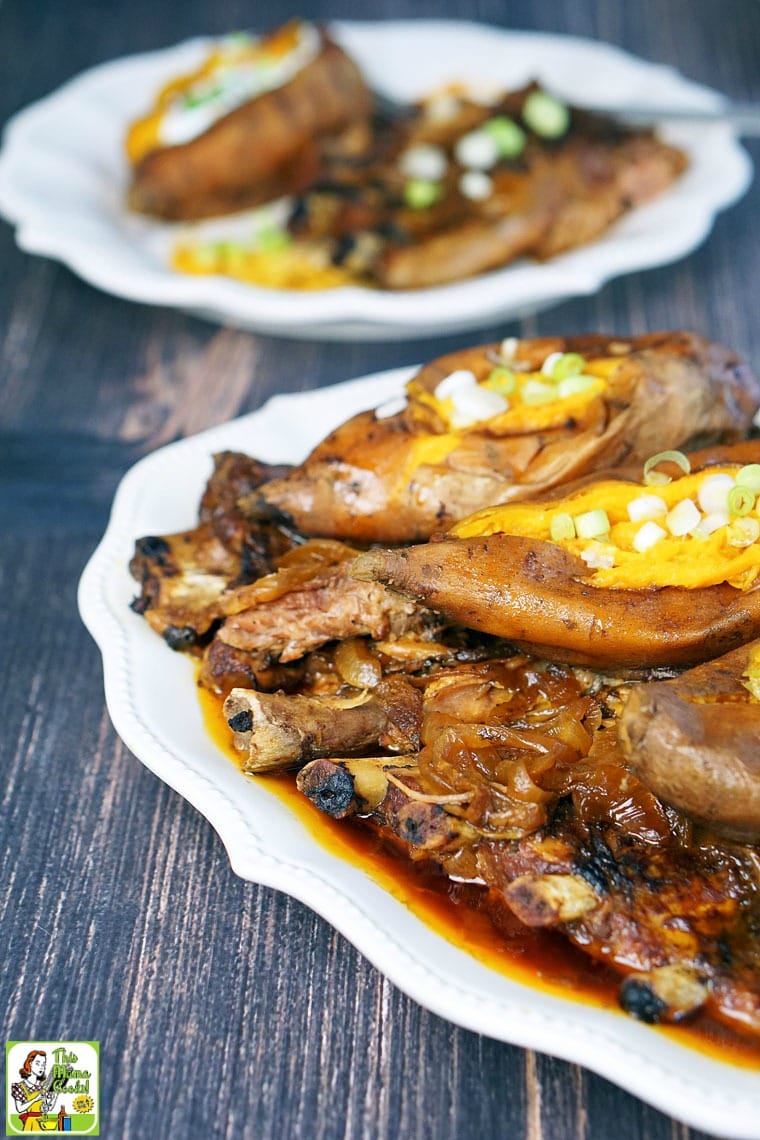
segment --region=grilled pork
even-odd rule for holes
[[[531,127],[525,105],[540,92],[534,83],[487,107],[465,98],[449,99],[449,113],[441,117],[441,100],[434,100],[377,121],[372,144],[359,160],[327,162],[320,176],[296,204],[291,225],[295,235],[329,242],[334,260],[385,289],[426,288],[497,268],[523,255],[545,259],[595,239],[625,212],[665,191],[687,166],[684,154],[647,131],[631,131],[615,121],[577,109],[563,108],[567,123],[549,139]],[[416,200],[410,189],[410,176],[418,166],[428,190],[427,200]],[[498,140],[509,132],[499,151]]]

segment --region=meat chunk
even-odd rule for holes
[[[524,104],[538,89],[534,83],[504,95],[496,105],[486,107],[461,98],[457,110],[444,120],[428,114],[424,107],[410,107],[380,122],[360,164],[328,163],[317,182],[300,199],[291,226],[296,234],[313,239],[334,238],[333,258],[383,289],[425,288],[465,278],[505,264],[524,254],[545,259],[594,239],[630,209],[664,192],[687,166],[684,154],[647,131],[632,131],[611,120],[571,108],[565,135],[549,142],[526,128],[526,145],[517,159],[498,161],[489,171],[489,193],[474,200],[462,189],[458,144],[460,138],[494,118],[521,123]],[[438,197],[423,209],[410,206],[404,195],[406,175],[402,156],[419,146],[432,144],[446,155],[446,167],[438,180]]]
[[[404,757],[403,769],[362,760],[355,768],[341,761],[317,761],[302,768],[297,785],[319,807],[339,819],[348,814],[365,814],[369,826],[403,848],[412,859],[437,863],[447,875],[482,884],[484,905],[496,915],[505,903],[527,925],[558,931],[586,953],[615,967],[623,977],[620,1002],[632,1015],[648,1021],[679,1021],[703,1009],[742,1031],[760,1035],[760,967],[755,949],[760,913],[756,858],[749,849],[693,833],[685,819],[660,803],[625,767],[610,706],[620,707],[615,688],[603,682],[595,698],[602,719],[562,719],[562,688],[527,691],[522,687],[480,726],[478,742],[467,718],[483,706],[483,695],[470,693],[457,718],[449,686],[438,689],[432,681],[423,708],[423,750]],[[477,779],[486,774],[488,788],[501,797],[499,816],[478,798]],[[551,762],[538,748],[571,740],[581,753],[579,761],[555,751]],[[554,790],[531,825],[523,809],[549,787]],[[565,710],[578,699],[569,674],[558,674],[555,685],[564,685]],[[511,678],[516,685],[527,666],[514,663]],[[547,719],[546,695],[553,699],[554,724]],[[505,816],[522,823],[509,836]],[[578,723],[586,724],[586,744],[578,734]],[[450,735],[448,741],[441,740],[441,724]]]
[[[282,474],[286,469],[265,464],[238,453],[224,452],[214,456],[214,469],[202,498],[199,524],[191,530],[172,535],[143,537],[137,540],[129,570],[140,585],[140,594],[132,605],[173,648],[187,650],[197,645],[225,612],[224,595],[272,570],[276,561],[299,540],[292,530],[268,519],[247,520],[236,506],[239,498],[253,492],[262,482]]]
[[[243,689],[233,689],[225,701],[224,714],[233,732],[236,748],[245,754],[244,770],[251,772],[275,771],[300,766],[313,759],[326,756],[353,756],[371,749],[402,752],[419,747],[419,722],[422,702],[419,692],[403,678],[395,677],[382,682],[374,691],[322,697],[258,693]]]
[[[350,575],[348,564],[344,562],[327,568],[296,587],[275,598],[233,615],[224,622],[217,636],[226,644],[247,652],[265,652],[272,658],[284,663],[296,660],[329,641],[367,635],[377,639],[419,628],[430,616],[414,604],[397,596],[376,583],[359,582]]]

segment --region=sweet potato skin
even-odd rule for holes
[[[444,460],[414,465],[414,448],[422,438],[436,435],[429,425],[421,425],[409,407],[396,415],[380,419],[372,411],[361,413],[337,428],[291,473],[264,486],[243,505],[253,518],[274,508],[289,516],[303,533],[327,535],[362,542],[419,542],[485,506],[541,496],[551,488],[594,471],[626,462],[642,461],[659,450],[715,440],[735,440],[746,434],[760,399],[760,385],[750,370],[727,349],[694,334],[665,332],[634,338],[623,344],[611,337],[585,336],[522,341],[519,350],[520,363],[535,370],[552,351],[577,352],[589,358],[620,354],[620,363],[603,397],[593,401],[583,423],[571,422],[540,432],[495,436],[485,428],[465,434]],[[423,367],[414,382],[429,393],[454,369],[470,369],[481,379],[490,371],[496,346],[482,346],[447,355]]]
[[[760,636],[760,589],[744,592],[724,584],[695,591],[671,587],[647,590],[600,589],[589,584],[584,562],[551,543],[506,534],[462,540],[454,539],[396,550],[371,550],[359,556],[352,565],[354,576],[378,580],[412,597],[456,623],[510,640],[519,648],[549,659],[602,668],[649,668],[689,664],[709,659]]]
[[[337,132],[352,122],[368,118],[374,101],[355,64],[338,46],[323,34],[321,53],[286,84],[261,95],[222,117],[200,136],[184,144],[160,148],[146,155],[135,168],[128,203],[133,210],[168,220],[195,220],[258,205],[285,194],[299,192],[315,178],[319,166],[318,137]]]
[[[657,796],[725,838],[752,843],[760,842],[760,703],[750,700],[741,680],[751,652],[760,644],[757,640],[671,680],[633,686],[619,721],[619,735],[628,763]]]

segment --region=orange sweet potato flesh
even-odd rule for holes
[[[354,62],[325,35],[319,55],[284,85],[258,96],[216,121],[208,130],[189,142],[152,151],[137,164],[128,196],[131,209],[167,220],[194,220],[259,205],[282,195],[301,191],[315,178],[319,168],[318,138],[335,133],[354,122],[369,118],[374,100]]]
[[[619,722],[619,735],[627,761],[644,783],[661,799],[685,812],[692,818],[726,838],[753,843],[760,843],[760,703],[751,700],[742,680],[751,653],[760,643],[756,641],[693,669],[672,680],[633,686]]]
[[[335,430],[287,477],[268,483],[241,505],[252,518],[276,509],[292,519],[301,532],[364,542],[418,542],[487,505],[537,497],[572,479],[626,462],[643,461],[656,451],[714,440],[732,441],[746,435],[760,399],[760,385],[747,366],[725,348],[690,332],[663,332],[620,341],[603,335],[520,341],[517,358],[524,367],[537,370],[550,352],[577,352],[589,359],[619,355],[620,363],[602,396],[593,400],[582,418],[551,429],[496,436],[485,426],[465,434],[446,458],[413,467],[414,448],[420,439],[442,433],[444,426],[424,419],[413,406],[390,418],[377,418],[372,410],[359,414]],[[423,367],[414,382],[431,394],[442,378],[457,369],[471,369],[480,380],[492,369],[495,346],[482,346],[447,355]]]

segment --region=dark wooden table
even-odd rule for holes
[[[116,737],[105,712],[99,655],[76,615],[75,588],[81,569],[103,531],[116,482],[134,460],[157,446],[255,408],[272,393],[314,387],[508,334],[691,327],[720,338],[760,365],[759,189],[757,183],[741,203],[719,219],[707,244],[680,264],[614,281],[593,298],[572,301],[536,319],[433,342],[329,345],[259,337],[101,295],[58,265],[17,251],[10,226],[0,224],[0,511],[2,799],[3,856],[0,1003],[6,1039],[57,1036],[101,1041],[104,1137],[395,1138],[410,1140],[673,1138],[699,1136],[581,1068],[461,1031],[415,1005],[386,981],[322,920],[290,898],[235,878],[219,839],[201,816],[141,766]],[[576,0],[572,3],[430,1],[410,9],[400,0],[302,4],[303,15],[363,18],[443,14],[606,39],[744,100],[760,100],[760,6],[752,0]],[[121,54],[164,46],[192,34],[277,23],[292,11],[279,1],[258,7],[236,0],[110,4],[87,0],[6,0],[0,7],[0,121],[80,70]]]

